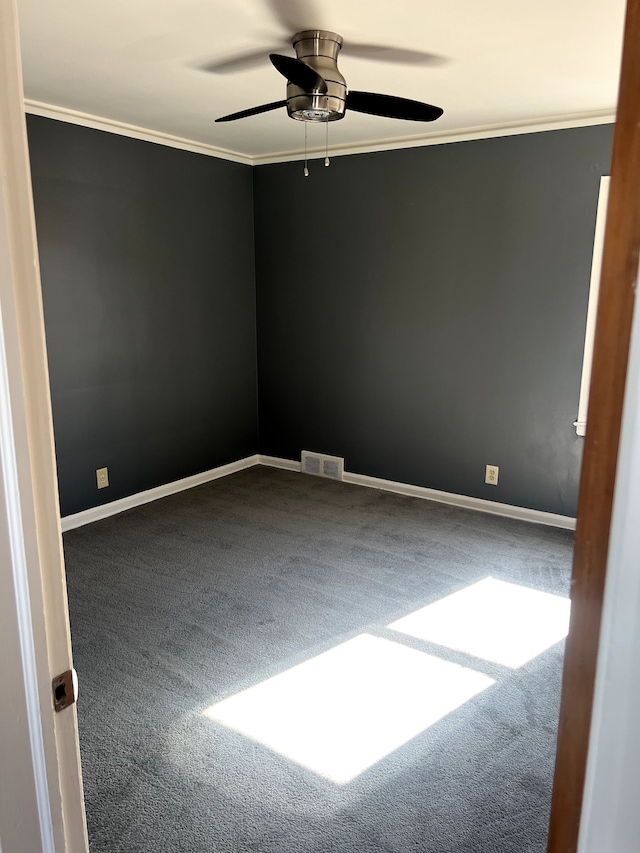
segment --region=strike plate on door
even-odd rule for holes
[[[76,700],[77,696],[77,676],[74,669],[70,669],[56,677],[52,681],[52,685],[54,708],[56,712],[61,711],[73,704]]]

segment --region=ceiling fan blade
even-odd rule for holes
[[[363,113],[391,118],[426,122],[438,119],[444,112],[441,108],[417,101],[393,96],[373,93],[350,91],[347,96],[346,109]]]
[[[224,74],[249,70],[264,64],[267,57],[266,49],[259,49],[236,54],[221,58],[203,60],[193,66],[197,69],[209,73]],[[278,49],[286,49],[287,43],[283,42],[278,45]]]
[[[276,70],[286,78],[290,82],[308,92],[314,90],[322,94],[327,93],[327,85],[324,79],[313,69],[308,65],[302,61],[294,58],[272,53],[269,57]]]
[[[308,0],[266,0],[266,4],[281,28],[287,33],[292,34],[305,29],[310,29],[316,26],[321,29],[315,5]]]
[[[447,64],[450,60],[446,57],[431,53],[410,49],[398,48],[382,45],[356,43],[348,41],[343,49],[345,54],[359,58],[401,64],[407,64],[429,66],[439,66]]]
[[[281,100],[283,101],[274,102],[234,113],[216,119],[215,122],[226,122],[248,117],[276,109],[287,105],[287,100]]]

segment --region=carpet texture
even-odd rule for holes
[[[545,853],[564,644],[560,641],[517,670],[390,630],[389,623],[487,577],[558,595],[568,595],[573,535],[568,532],[278,470],[254,468],[64,534],[73,647],[80,685],[78,713],[91,853],[277,853],[407,853]],[[210,706],[365,633],[485,674],[496,682],[343,785],[338,784],[205,715]]]

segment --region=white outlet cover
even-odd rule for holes
[[[96,471],[97,489],[108,487],[109,483],[108,474],[108,467],[103,467],[105,468],[97,469]]]
[[[486,465],[485,482],[487,484],[496,485],[498,484],[499,468],[498,466],[490,465]]]

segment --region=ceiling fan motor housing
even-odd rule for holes
[[[322,122],[338,120],[344,117],[347,91],[345,79],[337,68],[337,58],[343,43],[342,37],[334,32],[319,30],[308,30],[299,32],[293,37],[292,42],[298,58],[312,68],[326,81],[327,89],[326,94],[315,91],[309,92],[289,82],[287,86],[287,109],[290,117],[297,120]]]

